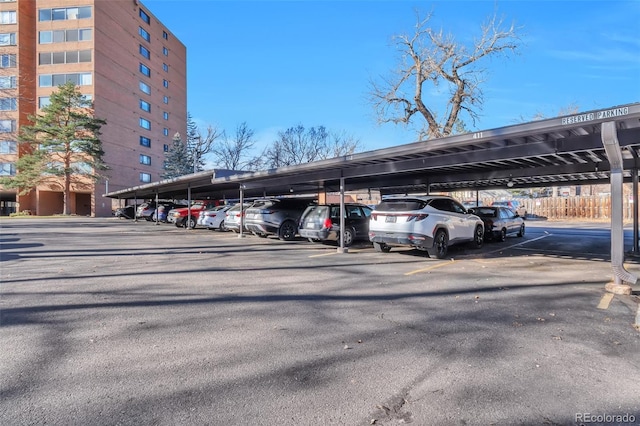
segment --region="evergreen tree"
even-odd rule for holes
[[[99,138],[101,128],[107,121],[95,117],[92,102],[85,99],[73,82],[66,82],[50,95],[50,104],[43,108],[40,114],[28,118],[34,124],[20,127],[18,138],[21,155],[16,164],[17,172],[15,176],[1,179],[0,183],[7,188],[17,188],[22,195],[28,193],[42,183],[61,188],[64,194],[62,214],[69,214],[70,196],[72,184],[77,187],[87,186],[88,182],[95,182],[101,177],[97,172],[109,169],[103,162],[104,152]]]
[[[161,176],[166,179],[170,179],[185,175],[193,172],[193,159],[186,144],[181,139],[181,135],[177,132],[174,136],[172,145],[166,154],[166,157],[164,165],[165,173]]]

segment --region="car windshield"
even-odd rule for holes
[[[375,210],[384,211],[406,211],[421,210],[427,205],[426,201],[418,199],[400,199],[396,200],[384,200],[376,206]]]
[[[475,208],[471,211],[475,214],[481,217],[497,217],[497,211],[496,209],[486,208]]]

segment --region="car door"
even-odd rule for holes
[[[507,230],[507,233],[513,233],[518,232],[519,225],[516,219],[516,214],[510,209],[505,208],[501,209],[500,213],[502,218],[505,222],[505,226]]]

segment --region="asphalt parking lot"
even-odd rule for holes
[[[113,219],[32,219],[3,219],[1,223],[0,373],[1,383],[0,425],[372,425],[515,425],[640,424],[640,333],[635,326],[638,320],[638,286],[632,296],[606,296],[603,285],[612,279],[609,257],[610,241],[607,224],[528,222],[525,238],[509,237],[505,243],[489,243],[479,250],[463,247],[452,249],[448,260],[427,259],[421,252],[403,249],[378,254],[366,243],[338,255],[336,247],[302,241],[287,242],[199,229],[185,230],[169,225]],[[640,261],[629,255],[625,267],[640,276]]]

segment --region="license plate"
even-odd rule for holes
[[[386,216],[385,221],[387,223],[396,223],[397,219],[396,216]]]

